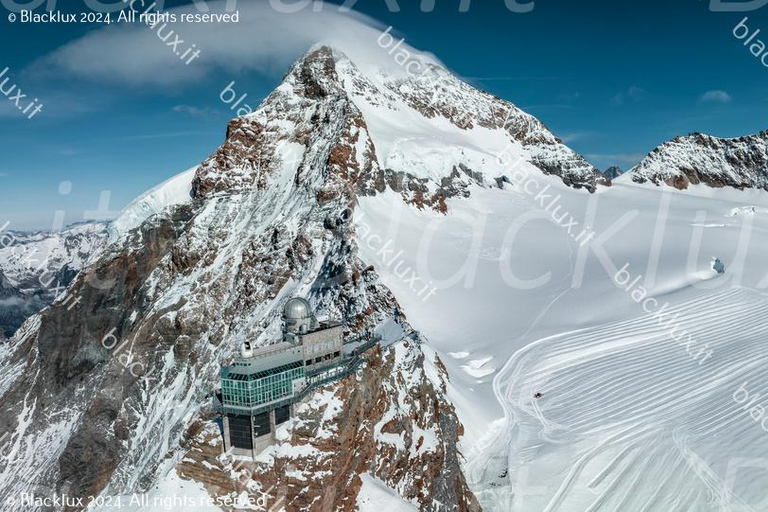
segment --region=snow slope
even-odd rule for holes
[[[390,489],[382,482],[367,474],[362,474],[361,478],[363,482],[357,502],[358,512],[379,512],[383,510],[394,512],[416,512],[418,508],[406,502],[399,496]]]
[[[684,191],[621,183],[604,193],[586,197],[547,177],[538,177],[539,187],[561,197],[560,206],[597,233],[592,246],[579,246],[519,184],[506,190],[473,188],[470,199],[450,199],[447,215],[410,209],[393,193],[362,199],[358,233],[364,225],[390,242],[399,261],[388,267],[376,249],[360,244],[366,262],[377,267],[388,287],[393,290],[415,328],[424,333],[449,370],[449,394],[467,431],[463,441],[468,477],[484,509],[504,511],[659,510],[766,510],[760,494],[768,483],[768,469],[742,470],[732,482],[739,457],[768,461],[762,429],[729,398],[744,379],[757,391],[767,388],[757,369],[765,362],[760,354],[768,281],[762,255],[768,251],[768,197],[761,191],[714,190],[702,185]],[[613,282],[617,272],[626,265],[658,302],[679,310],[680,325],[697,334],[696,351],[708,344],[714,355],[702,366],[626,292]],[[418,269],[419,278],[437,285],[437,292],[425,302],[399,274],[405,268]],[[726,273],[718,278],[711,267],[712,256],[725,261]],[[545,393],[539,401],[532,398],[535,392]]]
[[[196,166],[176,175],[139,196],[126,206],[117,218],[109,224],[110,242],[113,242],[132,229],[139,226],[149,217],[160,212],[169,207],[191,201],[192,182],[197,168]]]
[[[524,510],[697,510],[765,510],[768,500],[764,483],[768,480],[768,434],[733,397],[745,382],[751,395],[768,389],[768,376],[763,370],[768,360],[763,341],[768,331],[762,315],[768,307],[768,296],[742,288],[733,288],[679,304],[669,311],[671,315],[680,315],[679,332],[688,332],[676,342],[654,316],[645,315],[557,335],[534,342],[515,354],[500,371],[497,383],[515,421],[509,464],[511,471],[509,505],[522,501]],[[711,359],[695,358],[700,347],[713,351]],[[544,393],[540,399],[533,398],[536,392]]]

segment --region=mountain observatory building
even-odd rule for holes
[[[275,344],[259,348],[253,348],[250,342],[242,343],[239,355],[231,366],[224,367],[221,371],[221,395],[217,396],[215,407],[222,415],[224,446],[226,451],[235,455],[255,456],[275,441],[275,428],[292,417],[295,404],[313,388],[346,375],[351,371],[352,365],[347,364],[358,358],[355,350],[351,359],[344,356],[343,325],[338,321],[318,322],[309,302],[303,298],[290,298],[284,306],[282,319],[283,325],[282,340]]]

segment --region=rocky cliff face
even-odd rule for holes
[[[347,319],[349,334],[396,324],[410,341],[391,339],[395,346],[373,356],[358,376],[320,392],[334,395],[344,412],[319,419],[310,402],[284,445],[313,446],[325,455],[307,456],[301,463],[315,465],[314,487],[299,493],[291,472],[262,471],[253,477],[258,484],[294,489],[286,494],[300,500],[321,499],[351,509],[361,473],[375,476],[424,510],[438,510],[438,502],[470,511],[477,508],[461,472],[455,443],[462,430],[438,380],[427,378],[427,368],[418,341],[393,295],[380,282],[375,269],[360,261],[350,214],[357,194],[382,171],[364,114],[343,87],[339,55],[321,47],[294,66],[283,83],[253,114],[229,123],[226,143],[197,168],[192,185],[192,200],[166,208],[112,242],[87,271],[76,275],[66,294],[81,299],[73,310],[55,304],[29,319],[0,350],[0,434],[10,433],[0,458],[0,496],[15,496],[40,484],[75,497],[145,491],[162,478],[168,463],[181,463],[197,421],[215,387],[220,366],[246,338],[262,345],[277,339],[282,301],[293,295],[308,296],[319,313]],[[330,474],[336,482],[350,485],[344,492],[328,494],[317,479]],[[318,434],[321,428],[335,429],[343,446]],[[277,455],[272,464],[289,464]]]
[[[222,501],[244,499],[243,492],[254,502],[260,499],[270,507],[315,511],[339,510],[355,511],[363,483],[361,476],[369,475],[396,491],[399,496],[423,510],[444,510],[444,503],[459,511],[478,511],[479,506],[468,488],[461,472],[456,444],[461,431],[452,406],[442,397],[446,376],[440,372],[439,360],[427,361],[417,341],[412,339],[381,350],[378,346],[368,352],[365,365],[358,373],[322,390],[298,408],[296,418],[278,430],[279,442],[253,463],[222,456],[219,427],[202,421],[188,438],[188,451],[176,469],[181,478],[203,483],[209,493]]]
[[[678,137],[654,149],[639,165],[632,169],[631,175],[633,182],[642,183],[651,182],[658,185],[663,183],[684,190],[690,185],[704,184],[711,187],[755,188],[768,190],[768,131],[757,134],[733,139],[722,139],[699,133],[695,133],[685,137]]]
[[[620,167],[616,166],[611,166],[602,173],[606,178],[610,180],[614,180],[625,173]]]

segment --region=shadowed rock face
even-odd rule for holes
[[[0,461],[0,496],[15,495],[41,483],[73,496],[138,492],[151,488],[174,456],[183,453],[186,434],[213,392],[221,362],[231,357],[241,340],[248,339],[259,345],[272,342],[280,324],[281,297],[307,294],[319,312],[346,319],[350,334],[371,329],[385,321],[398,323],[410,339],[407,359],[393,353],[366,368],[368,384],[358,393],[353,379],[339,387],[350,416],[338,425],[351,442],[344,446],[327,446],[333,459],[339,461],[337,480],[351,482],[364,470],[378,475],[404,496],[422,500],[424,510],[435,510],[435,499],[471,510],[476,509],[461,472],[455,445],[461,427],[441,388],[425,378],[418,336],[407,323],[394,296],[381,283],[374,269],[361,263],[347,209],[354,208],[360,178],[378,167],[372,150],[361,153],[349,149],[362,135],[363,117],[334,81],[329,51],[319,50],[294,66],[285,81],[288,85],[267,98],[255,115],[231,121],[226,142],[196,170],[193,202],[167,209],[117,241],[86,271],[77,275],[67,293],[81,298],[74,310],[53,306],[30,318],[0,350],[0,435],[9,431],[18,456]],[[374,424],[378,409],[353,408],[367,400],[364,390],[383,407],[394,408],[401,390],[413,391],[431,406],[427,414],[414,405],[397,419],[396,430],[415,433],[414,425],[433,428],[440,445],[422,460],[356,435],[351,426],[355,421]],[[397,462],[391,470],[378,471],[368,463],[373,459]],[[413,434],[404,449],[408,452],[421,441]],[[304,442],[300,428],[291,442]],[[346,493],[351,500],[357,493],[353,485]],[[280,485],[288,485],[288,477],[280,473]]]
[[[42,438],[43,446],[27,460],[15,461],[21,465],[27,463],[40,472],[40,480],[77,497],[97,493],[103,488],[117,464],[123,448],[115,436],[113,425],[123,405],[139,395],[139,379],[127,371],[119,371],[120,361],[100,341],[108,333],[126,337],[134,332],[129,326],[128,314],[146,309],[145,280],[162,258],[184,220],[184,211],[145,227],[134,235],[138,250],[112,253],[101,260],[91,274],[79,274],[68,293],[81,299],[79,306],[70,310],[65,307],[52,306],[30,320],[8,344],[3,367],[17,367],[18,377],[3,394],[3,432],[19,428],[19,411],[26,411],[32,423],[20,438],[24,441]],[[44,432],[54,424],[49,418],[57,415],[78,426],[57,440],[47,439]],[[139,338],[134,347],[134,357],[148,357],[152,340]],[[7,482],[21,488],[29,482],[9,478]]]
[[[768,190],[768,131],[759,134],[732,139],[722,139],[699,133],[695,133],[685,137],[678,137],[657,147],[636,167],[632,171],[632,181],[639,183],[651,182],[658,185],[662,183],[682,190],[691,185],[703,184],[715,188],[730,187],[739,189],[754,188]]]
[[[625,173],[620,167],[616,166],[612,166],[603,172],[603,174],[608,180],[613,180]]]

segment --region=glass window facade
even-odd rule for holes
[[[271,433],[270,416],[270,412],[266,412],[257,415],[253,417],[254,433],[255,436],[258,437]]]
[[[276,425],[282,424],[290,419],[290,404],[282,407],[275,409],[275,421]]]
[[[233,415],[229,415],[228,418],[229,422],[230,438],[231,445],[237,448],[249,449],[253,448],[251,429],[251,419],[249,416]]]
[[[306,374],[303,360],[253,374],[237,374],[237,368],[227,368],[222,373],[222,400],[225,405],[248,407],[253,407],[289,396],[293,393],[292,382],[297,379],[305,378]]]

